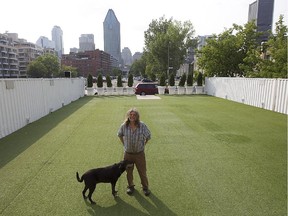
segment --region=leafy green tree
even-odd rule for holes
[[[55,55],[49,54],[45,54],[41,56],[40,56],[31,62],[30,63],[28,66],[27,74],[32,77],[34,77],[35,73],[37,73],[37,77],[42,77],[46,78],[51,77],[58,77],[59,75],[60,69],[60,65],[58,59]],[[30,71],[33,70],[33,66],[31,67],[29,67],[30,64],[34,64],[34,62],[38,68],[40,64],[41,63],[44,67],[44,69],[41,65],[41,72]],[[36,61],[38,63],[35,63]],[[35,67],[34,68],[35,70]],[[39,74],[40,73],[42,74]]]
[[[29,77],[36,78],[41,78],[46,76],[47,70],[45,66],[39,61],[33,61],[31,62],[30,62],[27,69],[27,73]]]
[[[143,77],[145,76],[146,62],[145,57],[143,56],[139,59],[134,61],[131,66],[130,71],[130,73],[136,77],[137,76],[143,76]]]
[[[243,71],[241,75],[245,76],[249,76],[249,74],[253,73],[256,71],[258,71],[262,60],[261,59],[261,50],[259,44],[259,37],[260,37],[262,33],[257,32],[257,27],[254,22],[248,22],[243,27],[235,24],[233,25],[235,30],[238,31],[236,35],[239,41],[240,47],[240,51],[242,54],[241,59],[242,57],[242,61],[239,65],[239,69]]]
[[[261,70],[259,73],[260,77],[279,78],[287,78],[287,66],[288,68],[287,61],[287,26],[284,25],[284,23],[283,19],[284,19],[283,15],[281,15],[276,23],[275,35],[271,36],[268,41],[265,45],[263,49],[263,55],[267,58],[264,58],[264,59],[261,66]]]
[[[222,77],[230,77],[239,76],[243,75],[241,70],[238,65],[243,62],[243,54],[241,50],[241,45],[236,35],[232,34],[234,29],[233,28],[226,30],[217,36],[215,35],[211,38],[207,40],[207,45],[202,48],[198,53],[198,63],[199,67],[205,71],[206,75],[211,77],[215,76]]]
[[[173,68],[168,72],[175,74],[180,67],[186,57],[188,48],[196,46],[196,42],[193,37],[194,33],[194,29],[192,23],[189,21],[181,22],[172,19],[174,18],[167,19],[163,16],[158,20],[154,20],[149,24],[149,28],[144,34],[145,41],[145,45],[144,52],[146,52],[146,74],[153,73],[160,76],[156,73],[167,71],[168,67]]]

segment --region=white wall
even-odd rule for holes
[[[85,80],[80,78],[74,78],[70,79],[64,78],[62,79],[0,79],[0,138],[6,136],[32,122],[37,120],[53,111],[54,111],[84,96]]]
[[[205,78],[205,92],[210,95],[234,101],[270,110],[286,114],[288,114],[288,79],[277,79],[255,78],[244,78],[215,77],[211,78]]]

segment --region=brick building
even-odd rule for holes
[[[77,53],[73,53],[62,55],[61,64],[63,65],[70,66],[74,67],[78,69],[79,76],[87,77],[89,73],[96,78],[100,73],[105,76],[108,74],[110,74],[112,70],[110,58],[110,54],[107,53],[98,49],[95,49],[97,50],[81,52]]]

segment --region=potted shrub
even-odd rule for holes
[[[104,92],[103,87],[103,77],[101,73],[100,73],[97,78],[97,91],[98,95],[103,95]]]
[[[166,74],[162,73],[159,80],[158,91],[159,94],[165,94],[166,83],[165,79],[165,75]]]
[[[186,73],[185,73],[181,76],[178,86],[178,94],[184,94],[185,93],[185,89],[184,85],[185,87],[186,77]]]
[[[200,71],[197,76],[197,83],[196,90],[196,94],[202,94],[203,92],[203,85],[202,87],[203,83],[203,75]]]
[[[123,94],[123,89],[122,76],[120,75],[118,75],[117,80],[117,89],[116,87],[117,93],[118,95]]]
[[[193,90],[193,78],[192,73],[189,73],[187,77],[186,93],[187,94],[192,94]]]
[[[175,77],[173,73],[171,73],[169,77],[169,84],[168,88],[169,90],[169,94],[175,94],[176,89],[175,84]]]
[[[93,80],[93,78],[91,74],[88,74],[87,81],[87,86],[86,91],[87,89],[87,95],[88,95],[91,96],[89,95],[94,95]]]
[[[130,95],[134,93],[133,90],[133,83],[134,79],[133,81],[133,75],[129,73],[128,77],[128,81],[127,94]]]
[[[107,88],[106,89],[107,95],[112,95],[113,94],[113,90],[112,83],[110,75],[108,75],[106,76],[106,80]]]

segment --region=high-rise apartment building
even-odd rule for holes
[[[79,38],[79,52],[90,51],[95,50],[94,35],[92,34],[81,34],[81,36]]]
[[[19,77],[19,68],[18,55],[18,51],[16,47],[15,48],[15,43],[12,37],[7,33],[3,34],[0,34],[0,78],[6,78],[15,77],[13,78]]]
[[[111,9],[109,9],[106,15],[105,19],[103,23],[104,37],[104,51],[108,53],[115,58],[118,62],[119,65],[121,62],[121,52],[120,33],[120,24],[113,10]]]
[[[256,24],[258,33],[259,32],[263,32],[263,36],[261,36],[260,41],[266,41],[268,40],[268,36],[267,31],[272,31],[274,4],[274,0],[256,0],[256,1],[250,4],[249,7],[248,20],[249,22],[254,20]]]
[[[59,26],[54,26],[52,30],[52,41],[56,42],[55,43],[55,49],[58,54],[58,58],[59,57],[61,58],[62,54],[64,54],[64,50],[63,37],[63,32]]]

